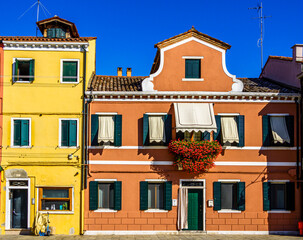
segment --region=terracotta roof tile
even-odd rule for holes
[[[0,36],[0,41],[15,41],[34,42],[73,42],[87,42],[90,40],[96,39],[96,37],[88,37],[70,38],[48,38],[42,37],[24,36]]]
[[[141,82],[148,77],[138,76],[133,77],[121,76],[110,76],[94,75],[94,73],[89,81],[88,87],[89,85],[89,90],[98,91],[142,91]]]
[[[276,59],[288,61],[292,61],[294,59],[291,57],[277,56],[270,56],[267,58],[272,59]]]

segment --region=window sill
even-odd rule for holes
[[[267,211],[267,213],[291,213],[291,211],[287,210],[271,210]]]
[[[60,149],[77,149],[81,147],[78,146],[70,146],[72,147],[59,146]]]
[[[33,81],[13,81],[13,83],[24,83],[28,84],[29,83],[33,83],[34,79]]]
[[[22,149],[26,148],[29,149],[33,147],[31,146],[10,146],[10,148],[24,148]]]
[[[224,210],[219,210],[218,213],[242,213],[242,211],[238,210],[234,210],[222,209]]]
[[[72,211],[46,211],[42,210],[44,211],[38,211],[43,214],[49,214],[47,213],[52,214],[58,214],[69,215],[70,214],[71,215],[75,213]]]
[[[111,209],[96,209],[98,210],[94,210],[94,212],[117,212],[117,210]]]
[[[204,81],[204,79],[202,78],[182,78],[182,81]]]
[[[79,84],[79,80],[76,82],[65,82],[61,80],[60,83],[63,84]]]
[[[165,213],[163,212],[168,212],[168,210],[158,209],[147,209],[149,210],[145,210],[144,212],[148,212],[153,213],[162,212]]]

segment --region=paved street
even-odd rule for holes
[[[25,236],[18,236],[14,235],[8,236],[0,236],[0,239],[11,240],[15,239],[26,240],[37,239],[37,240],[41,239],[56,240],[82,240],[86,239],[90,240],[115,239],[113,240],[124,239],[136,240],[163,239],[190,239],[213,240],[238,240],[242,239],[249,240],[290,240],[303,239],[302,237],[294,236],[284,236],[270,235],[272,236],[264,235],[221,235],[207,234],[209,235],[203,234],[183,234],[177,235],[160,234],[156,235],[110,235],[88,236],[72,236],[60,235],[47,237]]]

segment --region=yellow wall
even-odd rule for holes
[[[83,52],[55,51],[30,51],[4,50],[4,64],[3,119],[3,156],[1,165],[4,169],[4,173],[2,176],[1,207],[0,226],[2,235],[5,231],[4,225],[5,221],[6,187],[5,171],[9,169],[24,169],[31,180],[31,186],[30,190],[31,198],[35,198],[35,203],[30,205],[30,225],[33,226],[38,200],[37,191],[37,187],[42,186],[54,187],[55,186],[72,186],[74,190],[74,211],[64,214],[50,214],[50,226],[55,227],[55,234],[80,234],[80,221],[81,167],[81,154],[82,120],[83,61]],[[11,119],[15,117],[31,118],[31,148],[11,148]],[[79,119],[78,133],[79,148],[59,148],[59,118],[74,118]],[[30,58],[35,59],[35,78],[33,83],[16,83],[12,84],[12,66],[14,58]],[[60,83],[60,59],[80,59],[80,80],[78,84],[72,83]],[[95,72],[95,40],[91,40],[88,47],[87,58],[86,81],[88,82],[93,70]],[[74,154],[73,160],[68,160],[68,154]]]

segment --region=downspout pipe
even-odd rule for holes
[[[82,44],[83,56],[83,76],[82,87],[83,85],[82,94],[82,136],[81,157],[81,179],[80,200],[80,233],[82,236],[83,232],[83,206],[84,202],[83,195],[83,191],[86,187],[86,183],[85,178],[86,180],[86,167],[85,163],[86,149],[86,121],[86,110],[85,99],[86,79],[86,60],[87,56],[86,46]]]
[[[300,171],[299,167],[300,167],[299,161],[300,163],[300,147],[299,149],[300,141],[300,130],[301,128],[299,124],[300,124],[300,107],[298,99],[296,98],[295,102],[296,104],[296,127],[297,125],[296,132],[296,166],[296,170],[297,188],[299,188]]]
[[[303,221],[303,209],[302,205],[303,199],[303,191],[302,182],[303,178],[302,173],[303,158],[302,154],[303,144],[303,129],[302,125],[303,115],[303,108],[302,110],[303,104],[303,98],[302,100],[303,94],[303,78],[300,78],[300,87],[301,85],[300,92],[300,96],[301,94],[300,101],[300,124],[301,122],[300,129],[300,149],[301,147],[300,156],[300,164],[297,168],[301,170],[298,170],[300,183],[300,189],[301,197],[300,195],[301,215],[301,221]]]

